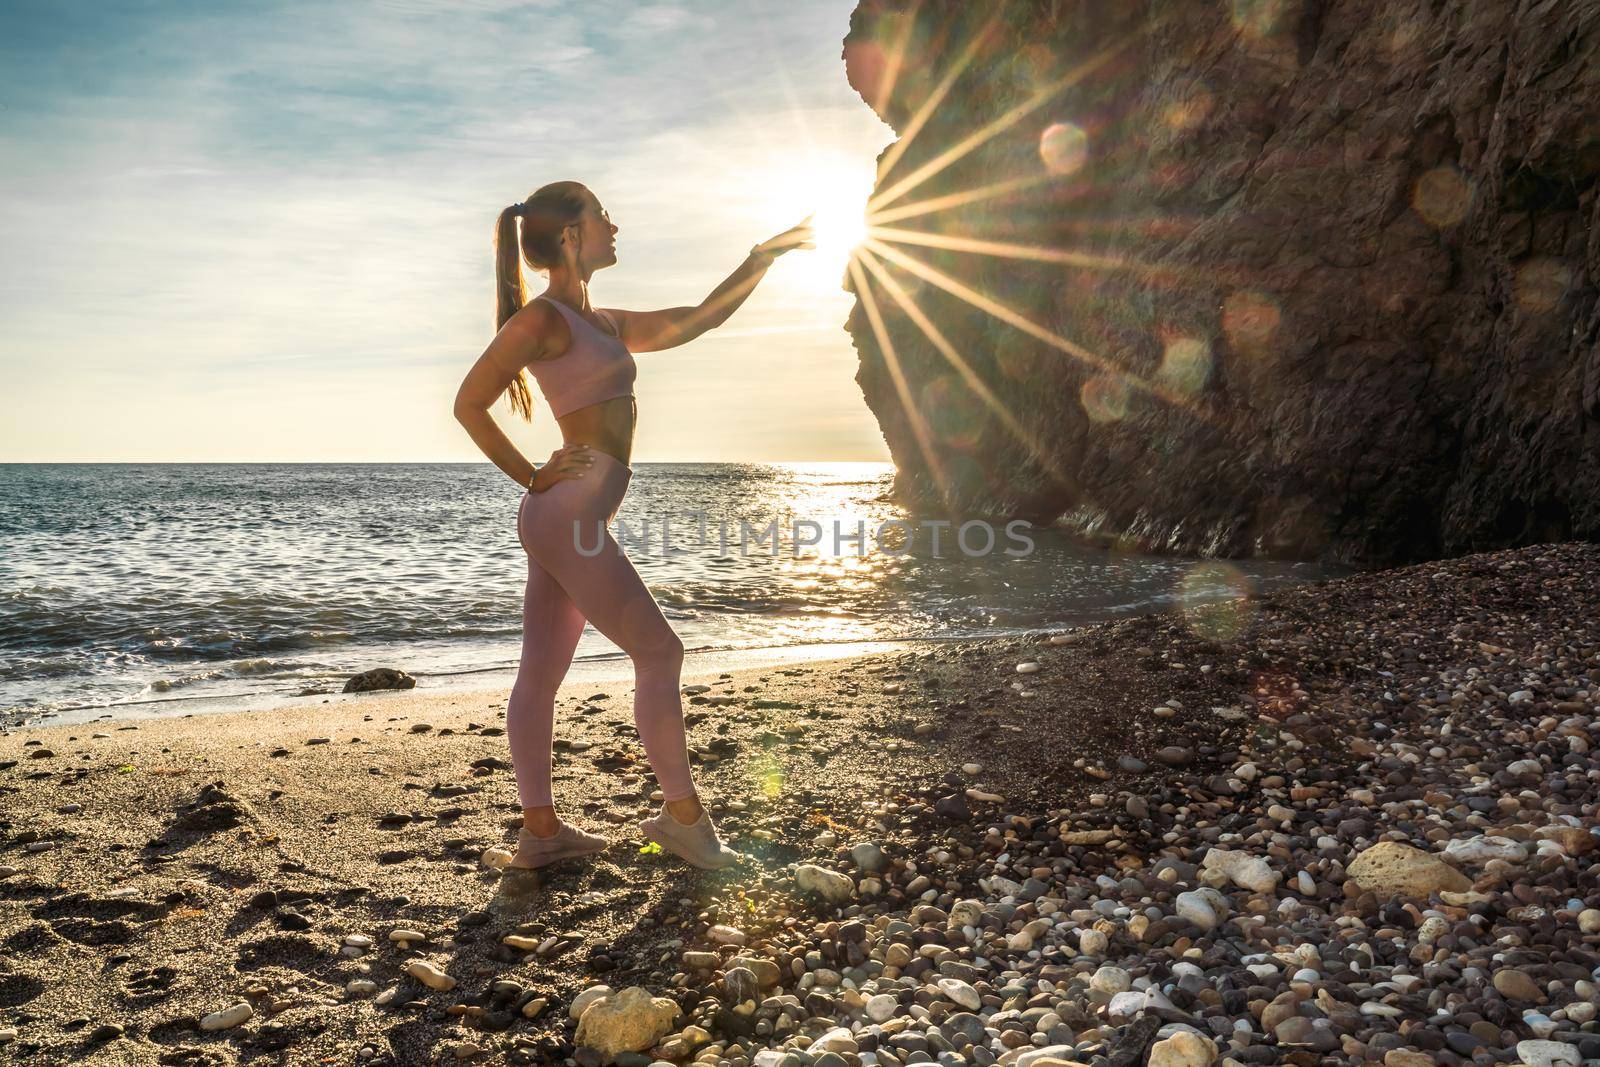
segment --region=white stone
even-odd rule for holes
[[[202,1017],[200,1024],[201,1029],[207,1031],[216,1031],[228,1029],[239,1025],[249,1020],[254,1014],[252,1006],[246,1002],[239,1002],[229,1007]]]
[[[1229,911],[1226,899],[1214,889],[1204,888],[1179,894],[1174,900],[1174,908],[1177,915],[1205,930],[1212,930],[1226,921]]]
[[[1493,860],[1502,860],[1517,862],[1524,860],[1527,854],[1524,844],[1510,838],[1495,836],[1481,835],[1475,837],[1452,840],[1446,844],[1442,853],[1448,858],[1462,864],[1481,865]]]
[[[406,974],[432,989],[446,991],[456,987],[456,980],[428,961],[420,960],[413,960],[403,969]]]
[[[1197,1032],[1189,1031],[1180,1031],[1165,1039],[1158,1042],[1151,1048],[1147,1067],[1209,1067],[1215,1061],[1218,1050],[1213,1041]]]
[[[409,928],[396,928],[389,933],[388,938],[391,942],[415,942],[428,940],[426,935],[419,931]]]
[[[962,980],[951,978],[941,978],[936,983],[938,988],[947,999],[973,1012],[979,1011],[982,1005],[980,996],[974,987]]]
[[[980,922],[983,909],[981,902],[970,899],[959,900],[950,908],[949,916],[952,923],[959,926],[975,926]]]
[[[825,1032],[815,1039],[807,1049],[807,1053],[814,1056],[826,1052],[833,1052],[841,1054],[858,1052],[858,1044],[848,1027],[835,1027]]]
[[[1078,944],[1079,950],[1082,954],[1093,957],[1099,957],[1104,955],[1108,947],[1108,936],[1101,931],[1090,928],[1081,930],[1078,934]]]
[[[893,995],[885,993],[875,995],[868,999],[865,1006],[865,1013],[874,1023],[883,1023],[893,1016],[899,1008],[899,999]]]
[[[734,927],[719,924],[711,927],[707,932],[706,936],[719,944],[728,944],[742,947],[747,941],[746,933]]]
[[[1545,1040],[1524,1040],[1517,1043],[1516,1052],[1519,1059],[1529,1067],[1578,1067],[1581,1061],[1577,1048],[1561,1042]]]
[[[1238,850],[1212,848],[1207,852],[1202,865],[1203,869],[1220,872],[1239,887],[1257,893],[1265,893],[1275,891],[1280,879],[1279,874],[1272,869],[1263,858]]]
[[[820,897],[832,903],[842,903],[851,899],[855,889],[854,883],[848,876],[814,864],[801,864],[796,869],[794,876],[795,883],[800,890]]]
[[[1026,661],[1016,665],[1016,673],[1023,674],[1029,674],[1036,673],[1041,669],[1041,665],[1035,661]]]
[[[1091,989],[1108,994],[1115,994],[1125,992],[1131,988],[1132,978],[1128,971],[1111,965],[1103,965],[1091,976],[1089,984]]]

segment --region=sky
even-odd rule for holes
[[[698,303],[759,242],[818,208],[848,211],[867,196],[875,157],[893,136],[848,87],[840,54],[854,0],[690,0],[663,3],[464,0],[219,4],[206,0],[8,0],[0,15],[0,462],[333,461],[419,462],[484,459],[450,412],[458,383],[494,335],[492,226],[499,211],[551,179],[580,179],[594,190],[618,226],[618,263],[592,278],[594,305],[635,309]],[[679,348],[638,355],[636,461],[887,460],[883,439],[853,380],[858,359],[842,326],[852,299],[839,288],[844,258],[822,248],[787,254],[725,326]],[[561,441],[542,400],[528,425],[502,401],[493,408],[501,427],[537,462]],[[529,294],[543,291],[544,277],[528,271]]]

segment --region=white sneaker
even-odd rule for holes
[[[663,805],[659,814],[639,824],[639,828],[646,838],[673,852],[694,866],[703,869],[721,869],[737,863],[744,856],[722,843],[708,813],[705,809],[696,823],[687,825],[678,821]]]
[[[556,834],[545,838],[535,835],[524,826],[519,830],[517,851],[510,862],[509,867],[532,869],[561,860],[595,853],[607,848],[609,841],[564,822]]]

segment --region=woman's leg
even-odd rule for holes
[[[670,809],[685,822],[693,821],[701,812],[688,763],[680,688],[684,648],[632,563],[608,531],[599,535],[600,527],[591,517],[576,536],[571,521],[559,524],[566,530],[551,529],[532,541],[532,552],[566,592],[580,614],[632,658],[635,674],[634,716],[643,746]],[[598,537],[601,550],[590,556],[577,551],[580,542],[590,550]]]
[[[519,669],[509,697],[506,729],[526,827],[536,835],[551,835],[560,828],[553,806],[552,775],[552,744],[555,696],[569,667],[586,620],[559,583],[530,554],[524,600],[522,650]]]

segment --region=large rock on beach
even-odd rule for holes
[[[1347,868],[1347,875],[1360,889],[1388,897],[1410,897],[1425,898],[1437,892],[1465,892],[1472,888],[1472,880],[1438,857],[1400,842],[1381,842],[1362,851]]]
[[[415,687],[416,679],[404,671],[386,667],[380,667],[363,672],[348,679],[343,688],[343,692],[354,693],[387,690],[408,690]]]
[[[641,1052],[652,1047],[669,1031],[680,1014],[680,1007],[670,999],[652,996],[648,990],[633,985],[613,995],[599,997],[586,1007],[578,1024],[575,1040],[580,1045],[594,1049],[611,1062],[620,1053]]]

